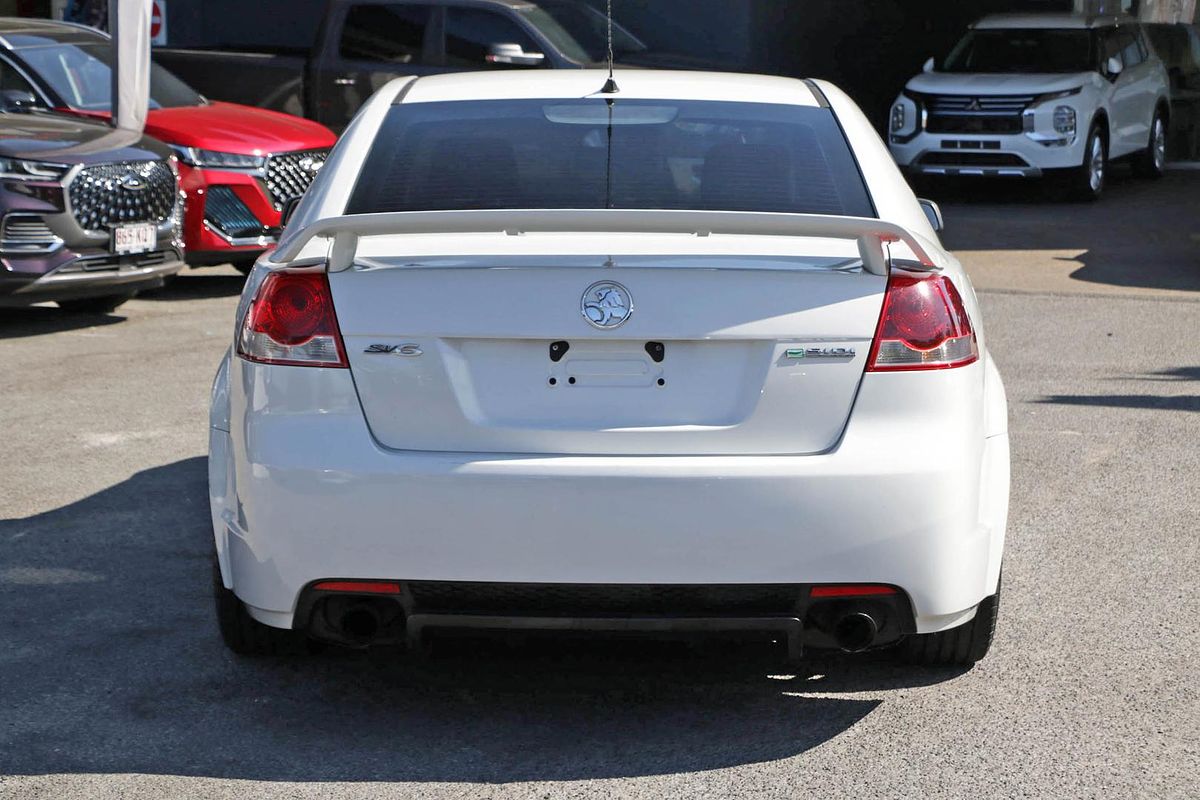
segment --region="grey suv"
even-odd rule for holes
[[[141,290],[157,287],[183,267],[178,179],[168,147],[148,137],[67,116],[27,110],[33,99],[24,92],[0,89],[0,307],[55,301],[64,309],[87,312],[109,312]]]

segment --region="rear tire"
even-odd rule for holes
[[[73,313],[100,314],[110,313],[133,297],[133,292],[120,294],[73,300],[60,300],[55,302],[62,310]]]
[[[271,656],[294,655],[306,652],[306,638],[295,631],[281,629],[266,625],[251,617],[244,605],[231,590],[224,586],[217,560],[214,556],[212,566],[214,601],[219,630],[224,644],[230,651],[243,656]]]
[[[250,259],[242,259],[234,260],[230,262],[233,267],[244,275],[249,275],[256,261],[255,257]]]
[[[910,635],[900,645],[897,652],[900,658],[907,663],[927,667],[943,667],[970,666],[986,656],[993,641],[998,615],[1001,588],[998,584],[996,594],[984,599],[978,607],[974,618],[967,623],[939,633]]]
[[[1151,179],[1161,178],[1165,172],[1167,141],[1167,133],[1166,120],[1161,110],[1157,110],[1152,121],[1150,131],[1150,138],[1147,148],[1136,157],[1133,163],[1134,172],[1139,177]]]
[[[1093,124],[1089,132],[1084,152],[1084,160],[1082,165],[1071,170],[1068,176],[1067,188],[1070,196],[1077,200],[1091,202],[1098,200],[1103,192],[1106,183],[1108,170],[1108,146],[1104,132],[1100,124]]]

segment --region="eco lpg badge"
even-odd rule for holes
[[[855,348],[837,347],[813,347],[811,348],[795,348],[786,350],[785,357],[789,359],[853,359],[856,355]]]

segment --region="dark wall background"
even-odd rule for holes
[[[1073,0],[614,0],[614,16],[655,49],[701,56],[751,71],[831,79],[851,93],[879,125],[897,92],[930,55],[944,55],[972,20],[988,12],[1011,10],[1071,10]],[[305,50],[314,39],[325,5],[323,0],[168,0],[168,28],[171,47],[225,47],[236,49]],[[604,0],[587,0],[602,9]]]

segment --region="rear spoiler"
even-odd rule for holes
[[[501,232],[513,236],[531,232],[581,233],[668,233],[706,236],[713,234],[855,239],[866,271],[878,275],[888,274],[888,259],[884,243],[904,242],[925,269],[939,269],[917,237],[902,226],[869,218],[801,214],[713,211],[596,209],[552,209],[544,210],[470,210],[403,212],[350,215],[321,219],[305,227],[286,231],[277,248],[269,256],[270,263],[281,266],[294,260],[313,238],[333,239],[329,254],[329,272],[345,271],[353,264],[360,237],[413,234],[443,234]]]

